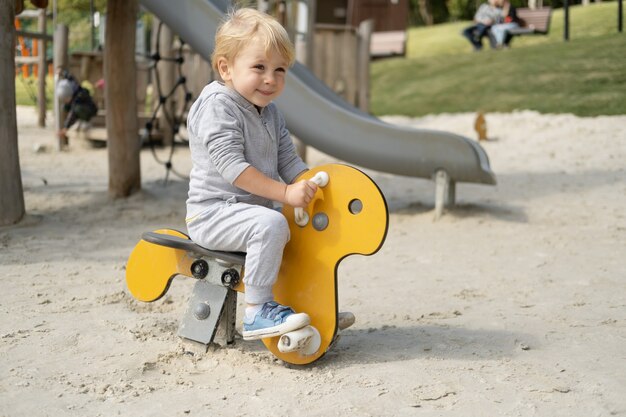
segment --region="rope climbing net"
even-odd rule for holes
[[[150,118],[146,123],[142,135],[142,142],[149,145],[152,155],[157,162],[166,168],[164,183],[168,183],[170,172],[179,178],[187,180],[188,176],[183,174],[176,170],[172,162],[174,153],[177,143],[188,144],[188,139],[183,136],[181,127],[186,123],[185,116],[193,99],[192,94],[187,87],[187,78],[184,73],[183,66],[185,61],[184,54],[185,43],[181,38],[176,57],[166,57],[161,54],[160,34],[163,23],[160,22],[157,30],[155,50],[152,54],[146,56],[151,62],[150,69],[154,76],[154,81],[157,104],[154,108]],[[159,126],[160,129],[171,129],[173,139],[169,145],[169,150],[165,159],[159,157],[156,150],[157,142],[154,134],[157,126],[157,120],[161,113],[167,122],[167,126]],[[163,91],[158,65],[164,62],[176,63],[177,78],[170,91]],[[167,105],[169,100],[173,100],[179,89],[183,90],[184,103],[176,109]]]

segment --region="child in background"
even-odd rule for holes
[[[62,127],[56,134],[67,143],[67,130],[79,120],[89,122],[97,113],[97,106],[93,100],[88,90],[80,86],[76,79],[68,71],[61,70],[57,84],[56,91],[56,95],[64,103],[64,111],[68,113]]]
[[[253,9],[244,8],[231,13],[218,29],[211,64],[224,82],[215,81],[206,86],[191,108],[188,117],[189,140],[192,159],[186,221],[189,234],[193,241],[202,246],[213,250],[246,252],[244,283],[246,287],[243,339],[250,340],[276,336],[304,327],[310,323],[310,316],[274,302],[272,289],[279,271],[284,247],[290,238],[287,219],[273,207],[275,202],[303,208],[312,200],[318,187],[311,181],[293,181],[308,168],[296,153],[284,120],[273,101],[282,93],[288,68],[294,63],[295,51],[284,28],[270,16]]]

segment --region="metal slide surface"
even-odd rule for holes
[[[482,147],[476,142],[461,136],[441,131],[409,128],[386,123],[350,105],[337,95],[300,63],[289,70],[285,90],[276,103],[285,117],[288,129],[305,143],[346,162],[374,170],[400,175],[431,179],[436,170],[443,169],[448,173],[452,181],[491,184],[496,184],[495,176],[490,167],[488,158]],[[209,60],[213,49],[215,31],[229,7],[229,2],[224,0],[140,0],[141,4],[165,23],[205,59]]]

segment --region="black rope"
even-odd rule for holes
[[[181,135],[180,130],[181,125],[185,124],[184,116],[187,111],[192,100],[192,94],[188,89],[186,83],[187,79],[183,72],[182,67],[184,63],[183,51],[185,43],[181,40],[177,57],[162,57],[160,53],[160,33],[163,22],[160,22],[157,30],[156,41],[156,51],[151,54],[141,54],[154,62],[149,69],[154,71],[154,76],[156,87],[156,91],[158,102],[152,113],[150,120],[146,123],[144,133],[142,140],[149,145],[154,159],[166,169],[164,181],[165,186],[168,183],[170,172],[178,177],[182,179],[188,180],[188,176],[182,174],[175,169],[172,162],[177,138],[186,145],[189,141]],[[156,152],[156,141],[153,136],[153,131],[159,110],[161,111],[172,130],[173,139],[166,160],[161,160]],[[162,89],[161,82],[158,70],[158,64],[162,61],[176,63],[178,78],[171,90],[164,95]],[[180,114],[172,114],[166,104],[182,86],[184,94],[184,104],[180,110]]]

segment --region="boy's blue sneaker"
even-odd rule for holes
[[[280,305],[273,300],[264,304],[252,319],[244,318],[243,327],[243,340],[254,340],[277,336],[299,329],[310,324],[310,317],[305,313],[295,313],[291,307]]]

